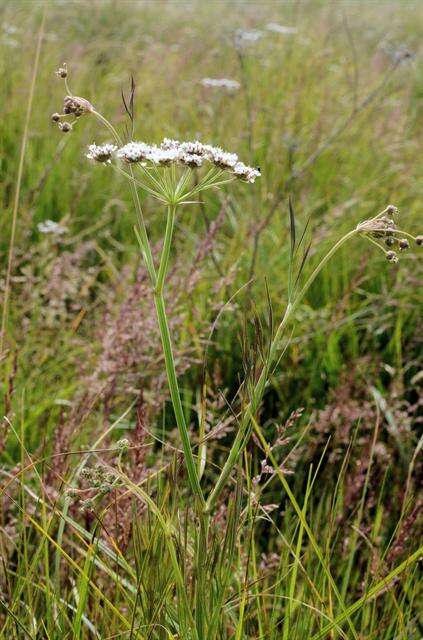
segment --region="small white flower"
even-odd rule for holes
[[[261,176],[260,170],[246,165],[242,162],[238,162],[234,168],[234,172],[236,176],[250,183],[254,183],[256,178]]]
[[[234,168],[238,162],[238,158],[237,154],[230,153],[225,151],[220,148],[214,148],[212,154],[212,161],[218,166],[222,168]]]
[[[180,153],[179,149],[175,148],[171,149],[162,149],[156,146],[152,146],[150,152],[145,158],[155,164],[162,165],[167,165],[178,160]]]
[[[130,142],[119,149],[117,153],[117,157],[128,163],[134,163],[139,162],[143,160],[149,159],[149,157],[154,150],[153,146],[140,142]]]
[[[200,155],[187,153],[183,153],[180,157],[180,161],[184,164],[185,164],[191,167],[201,167],[204,162],[204,156]]]
[[[180,149],[182,153],[192,154],[202,156],[206,156],[207,146],[197,140],[193,141],[184,142],[180,145]]]
[[[86,155],[87,158],[96,162],[110,164],[112,156],[117,149],[116,145],[108,144],[99,146],[95,144],[91,144],[88,148],[88,152]]]
[[[271,22],[266,25],[267,30],[277,33],[285,35],[292,35],[298,33],[298,29],[294,27],[290,27],[278,24],[278,23]]]
[[[239,89],[241,85],[238,81],[230,79],[222,78],[219,79],[215,78],[207,78],[202,78],[201,83],[204,87],[211,88],[221,88],[226,89],[230,91],[235,91]]]
[[[45,234],[62,235],[68,232],[68,228],[57,223],[49,219],[41,222],[37,225],[38,232]]]
[[[246,30],[238,29],[235,33],[235,45],[240,48],[249,44],[257,42],[264,35],[263,31],[257,30]]]
[[[164,150],[179,149],[181,143],[177,140],[166,138],[164,138],[160,146],[160,148]]]

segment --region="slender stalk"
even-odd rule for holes
[[[32,108],[35,86],[44,31],[45,22],[47,10],[47,1],[44,4],[40,27],[39,28],[28,99],[20,151],[19,162],[15,194],[13,207],[11,232],[9,244],[8,258],[3,301],[3,306],[0,333],[0,356],[3,352],[3,349],[6,331],[10,293],[15,240],[20,196],[26,147],[28,138],[29,128],[29,124]]]
[[[330,259],[339,249],[344,244],[361,231],[357,229],[354,229],[345,235],[332,247],[315,268],[298,294],[292,304],[288,304],[284,315],[277,329],[270,346],[268,360],[264,367],[253,391],[251,399],[243,411],[240,427],[223,468],[213,490],[210,494],[206,502],[206,512],[208,513],[212,511],[243,448],[248,440],[247,433],[250,427],[250,415],[254,415],[260,404],[268,379],[271,367],[275,362],[281,339],[285,328],[299,304],[319,273]]]
[[[188,477],[192,491],[200,502],[201,506],[206,506],[199,480],[195,462],[191,447],[189,435],[181,400],[178,384],[170,334],[166,313],[163,293],[164,281],[166,276],[173,232],[176,206],[169,205],[168,210],[166,229],[163,248],[154,293],[154,297],[162,344],[170,393],[176,420],[182,443]]]

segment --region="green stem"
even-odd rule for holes
[[[175,206],[169,206],[164,242],[154,294],[155,303],[161,338],[164,355],[169,387],[175,416],[182,443],[189,482],[194,495],[199,499],[201,506],[206,506],[199,480],[190,441],[189,435],[181,400],[178,384],[169,328],[167,319],[163,294],[163,287],[168,265],[175,218]]]
[[[293,303],[288,305],[270,346],[268,359],[254,388],[250,401],[242,412],[241,424],[224,466],[216,483],[206,502],[206,512],[210,513],[213,509],[239,456],[248,440],[248,431],[250,427],[250,415],[254,415],[258,409],[268,380],[271,366],[275,363],[282,336],[285,328],[299,304],[321,270],[342,245],[361,232],[357,229],[354,229],[345,235],[332,247],[315,268],[298,294]]]

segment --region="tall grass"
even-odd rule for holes
[[[118,638],[159,639],[416,638],[421,637],[419,564],[421,442],[418,438],[421,375],[419,246],[400,253],[399,265],[392,264],[365,238],[385,244],[369,227],[356,227],[392,201],[400,208],[399,227],[419,234],[421,73],[418,4],[376,4],[172,3],[56,3],[2,6],[2,165],[3,232],[0,242],[6,276],[3,289],[4,344],[2,349],[4,416],[1,435],[0,636],[7,638]],[[228,147],[262,172],[254,186],[236,182],[196,194],[194,203],[174,207],[169,180],[162,182],[168,210],[140,188],[108,167],[91,167],[83,155],[86,142],[113,142],[94,115],[80,116],[71,133],[61,134],[47,121],[64,96],[54,70],[66,60],[72,73],[71,90],[92,102],[101,121],[106,115],[122,140],[132,127],[119,96],[135,78],[134,138],[157,142],[165,136],[202,140]],[[238,91],[207,90],[200,82],[203,77],[233,78],[241,83]],[[39,29],[40,59],[32,86],[29,81]],[[295,33],[279,33],[270,22],[297,28]],[[59,223],[55,233],[44,233],[47,218]],[[25,126],[22,104],[33,100]],[[236,29],[253,32],[245,39]]]

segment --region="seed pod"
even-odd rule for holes
[[[400,251],[403,251],[409,249],[410,245],[408,240],[404,238],[401,238],[399,241],[399,247]]]
[[[398,257],[395,251],[388,251],[386,254],[386,258],[389,262],[393,262],[394,263],[398,262]]]
[[[64,123],[59,123],[59,129],[64,133],[70,132],[72,130],[72,126],[71,124],[67,122],[62,122]]]
[[[51,120],[54,122],[59,122],[61,117],[59,113],[56,112],[51,115]]]
[[[386,212],[390,215],[394,215],[398,213],[398,208],[393,205],[389,205],[386,210]]]
[[[385,244],[390,247],[396,244],[396,238],[392,236],[388,236],[385,241]]]
[[[419,246],[422,246],[423,244],[423,237],[422,235],[418,235],[420,236],[417,236],[415,240],[416,240],[416,244]]]

